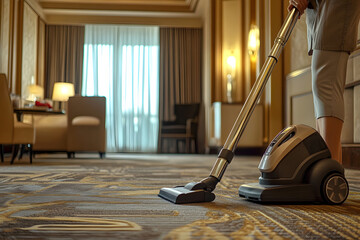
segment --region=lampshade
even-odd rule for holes
[[[57,101],[68,101],[68,98],[72,96],[74,96],[74,85],[71,83],[60,82],[56,82],[54,85],[53,91],[52,100]]]
[[[34,101],[35,101],[39,99],[43,99],[44,95],[44,91],[43,87],[42,87],[38,85],[32,84],[27,87],[28,92],[28,96],[27,100]]]

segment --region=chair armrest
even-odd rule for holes
[[[192,133],[196,131],[198,122],[197,118],[193,119],[187,119],[186,122],[186,130],[188,133]]]

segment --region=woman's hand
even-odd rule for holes
[[[300,13],[300,17],[303,14],[308,5],[308,0],[289,0],[289,4],[288,9],[289,11],[294,7],[298,9]]]

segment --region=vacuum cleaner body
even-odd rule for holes
[[[248,200],[260,202],[323,202],[331,204],[340,204],[345,201],[348,195],[348,184],[344,176],[344,169],[338,162],[332,159],[330,152],[326,144],[318,132],[312,128],[305,125],[295,125],[284,129],[274,138],[266,150],[262,158],[258,167],[261,173],[258,183],[245,184],[239,187],[239,196],[247,198]]]

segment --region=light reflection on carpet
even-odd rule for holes
[[[44,217],[22,217],[21,219],[36,221],[59,222],[66,222],[64,223],[40,224],[25,228],[21,228],[22,230],[37,231],[139,231],[142,229],[140,226],[133,222],[121,220],[116,220],[96,218],[74,217],[54,217],[50,218]]]

